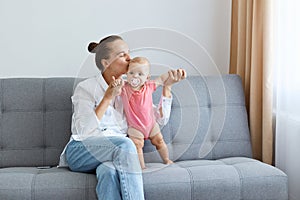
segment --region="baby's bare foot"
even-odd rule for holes
[[[163,163],[168,165],[170,164],[173,164],[174,162],[170,160],[168,160]]]

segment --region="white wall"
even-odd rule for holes
[[[87,45],[90,41],[97,41],[108,34],[118,34],[125,35],[131,49],[134,42],[131,37],[146,27],[155,27],[166,32],[173,46],[167,54],[156,52],[155,57],[165,58],[164,62],[156,61],[163,65],[176,65],[175,60],[179,58],[178,64],[183,66],[188,53],[193,56],[189,62],[198,67],[205,66],[206,68],[203,72],[210,69],[215,63],[220,73],[228,73],[229,64],[231,1],[232,0],[189,0],[185,1],[167,0],[153,0],[149,1],[139,0],[118,1],[106,0],[97,1],[93,0],[80,1],[76,0],[67,0],[61,1],[57,0],[47,1],[33,0],[29,1],[11,0],[0,0],[0,77],[38,77],[61,76],[77,76],[83,65],[87,63],[94,64],[88,60],[89,55],[86,49]],[[170,54],[174,47],[181,48],[186,40],[195,45],[190,51],[180,52],[186,55]],[[206,54],[206,50],[211,57],[207,56],[204,60],[198,58],[198,54]],[[183,38],[177,42],[174,38]],[[141,40],[144,35],[138,35]],[[152,49],[146,53],[151,54]],[[149,39],[154,41],[154,37]]]

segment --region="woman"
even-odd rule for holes
[[[78,84],[72,97],[73,109],[71,132],[72,130],[72,135],[70,140],[61,156],[60,166],[68,166],[72,171],[85,172],[90,172],[96,170],[98,182],[96,192],[99,199],[124,200],[140,200],[144,199],[142,176],[135,145],[130,139],[126,137],[127,127],[127,123],[123,111],[122,101],[119,95],[121,91],[121,86],[113,87],[112,82],[127,72],[128,66],[130,59],[128,45],[118,36],[109,36],[96,43],[90,43],[88,48],[89,52],[96,54],[95,58],[95,62],[101,73],[100,75],[83,81]],[[171,85],[186,77],[181,72],[182,71],[172,70],[168,72],[170,77],[166,82],[163,92],[160,107],[156,109],[157,116],[163,116],[156,121],[162,123],[166,123],[170,114],[171,100]]]

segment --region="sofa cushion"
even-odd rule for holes
[[[247,118],[241,81],[237,75],[224,75],[212,77],[190,77],[173,87],[173,107],[169,123],[161,129],[169,148],[171,158],[176,161],[174,165],[163,165],[158,154],[153,146],[147,140],[144,148],[147,169],[143,172],[145,199],[233,199],[287,199],[287,176],[278,169],[250,158],[251,154],[251,148]],[[95,187],[97,182],[95,174],[89,174],[72,172],[65,168],[40,169],[33,166],[57,165],[60,153],[69,139],[72,107],[70,98],[72,94],[75,78],[29,78],[21,79],[0,79],[0,199],[96,199]],[[154,95],[154,100],[158,102],[162,90],[158,90]]]
[[[169,123],[161,129],[169,149],[171,159],[178,161],[192,159],[215,159],[233,156],[242,156],[251,157],[251,148],[246,110],[245,107],[243,91],[240,78],[236,75],[224,75],[220,76],[192,76],[177,84],[173,88],[173,96],[172,111]],[[83,79],[65,78],[11,78],[11,79],[0,79],[0,167],[21,166],[40,166],[49,165],[54,166],[58,164],[59,156],[70,136],[70,127],[72,111],[71,97],[74,85]],[[146,141],[144,150],[146,162],[162,162],[153,145]],[[161,87],[154,95],[154,101],[158,103],[161,93]]]
[[[240,77],[236,75],[222,75],[220,76],[191,76],[177,84],[173,87],[172,91],[174,99],[173,101],[171,115],[169,123],[162,128],[162,132],[169,149],[171,159],[178,161],[194,159],[217,159],[235,156],[252,157],[247,115],[243,90]],[[146,162],[162,162],[154,146],[146,140],[144,150]],[[161,94],[161,89],[154,94],[154,102],[158,102]]]
[[[45,200],[54,199],[59,200],[72,199],[76,200],[87,199],[97,199],[95,190],[97,181],[95,175],[91,174],[72,172],[67,169],[63,168],[58,168],[54,167],[49,169],[40,169],[33,167],[13,167],[7,168],[0,169],[0,199],[15,199],[30,200],[34,199]]]
[[[198,199],[243,200],[264,199],[286,199],[287,195],[287,176],[279,170],[271,166],[250,158],[234,157],[217,160],[200,160],[180,161],[172,165],[167,166],[160,163],[147,163],[147,169],[143,172],[145,199],[182,199],[187,200]],[[39,169],[31,167],[24,168],[19,167],[17,168],[6,168],[0,169],[0,199],[36,199],[43,200],[54,199],[58,200],[71,199],[97,199],[95,191],[97,181],[95,174],[89,174],[73,172],[63,168]]]
[[[73,89],[74,78],[13,78],[9,79],[0,79],[0,167],[21,166],[34,166],[57,165],[61,151],[69,139],[70,135],[70,127],[72,110],[71,97]]]
[[[287,195],[287,176],[281,171],[271,166],[250,158],[236,157],[216,160],[200,160],[180,161],[173,165],[168,166],[158,163],[152,163],[147,165],[148,169],[146,169],[143,175],[144,183],[144,187],[146,199],[182,199],[186,200],[199,199],[204,199],[237,200],[270,199],[274,200],[278,199],[286,199]]]

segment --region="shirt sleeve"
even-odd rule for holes
[[[172,97],[168,98],[168,97],[161,96],[160,102],[159,105],[154,107],[154,111],[157,123],[160,125],[166,125],[168,123],[170,116],[172,102],[173,98]],[[163,116],[160,115],[160,108],[162,108],[162,112]]]
[[[92,135],[100,131],[99,128],[99,121],[96,115],[95,110],[96,103],[93,96],[83,87],[80,85],[77,86],[72,97],[73,108],[72,123],[72,134],[79,135],[77,136],[84,135]]]

